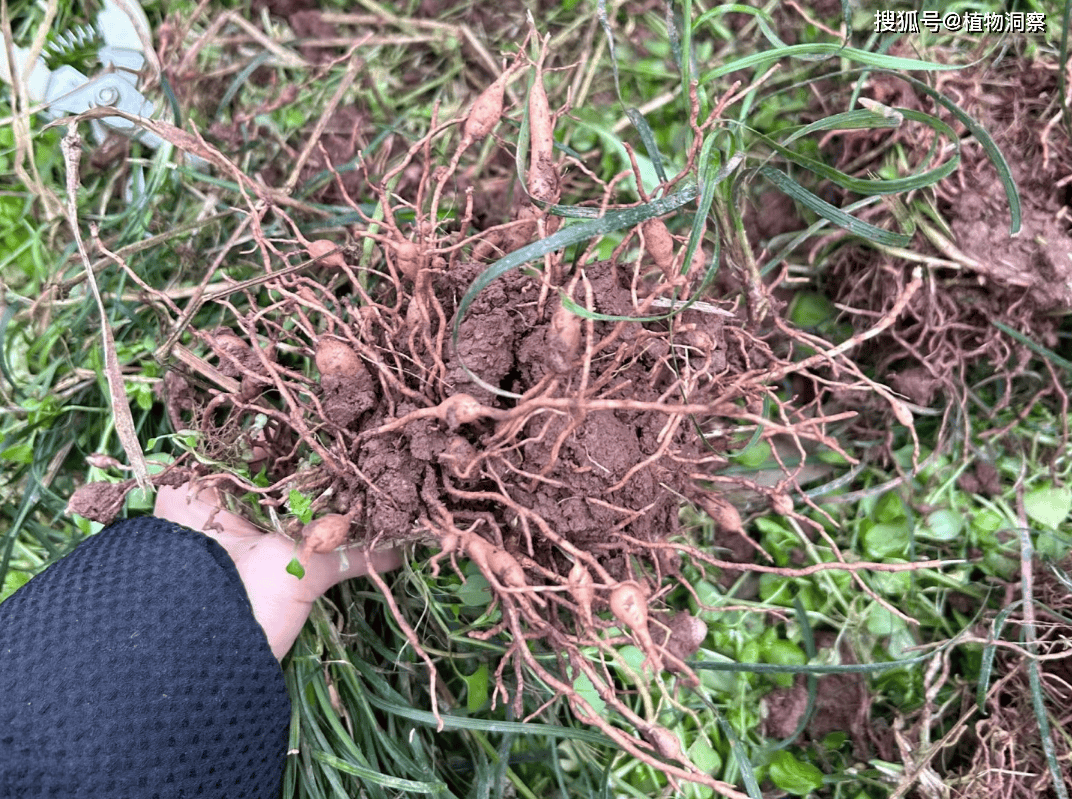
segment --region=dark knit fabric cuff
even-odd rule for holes
[[[186,797],[271,799],[278,796],[287,745],[290,704],[281,670],[255,617],[235,566],[224,549],[208,536],[152,516],[119,522],[87,540],[0,604],[0,797],[100,797],[140,799]]]

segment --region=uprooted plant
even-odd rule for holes
[[[784,323],[754,261],[733,205],[744,155],[718,148],[725,135],[724,108],[741,97],[735,85],[718,103],[702,103],[693,82],[689,105],[691,139],[678,172],[647,193],[637,166],[605,182],[574,155],[555,146],[554,127],[569,109],[552,110],[544,86],[544,46],[532,58],[520,53],[462,118],[438,120],[383,175],[364,174],[376,207],[352,199],[339,175],[336,186],[360,220],[347,244],[308,238],[280,206],[251,208],[249,228],[265,273],[200,295],[224,322],[214,329],[186,329],[192,310],[175,319],[168,350],[184,364],[167,375],[168,411],[175,429],[194,431],[201,479],[235,496],[256,497],[244,509],[254,519],[300,537],[300,519],[285,516],[295,495],[311,498],[303,515],[346,525],[347,538],[374,548],[421,540],[439,546],[432,573],[464,556],[480,568],[502,613],[498,625],[472,635],[509,642],[496,674],[496,695],[522,715],[522,688],[533,678],[568,699],[576,715],[670,778],[695,781],[734,797],[742,794],[690,763],[676,734],[622,699],[610,667],[616,646],[630,641],[644,653],[643,672],[673,672],[683,687],[699,682],[688,661],[706,636],[702,621],[660,607],[671,587],[691,588],[681,576],[683,558],[699,566],[734,567],[686,540],[677,517],[683,500],[694,502],[720,520],[723,533],[741,534],[740,518],[722,494],[742,490],[826,541],[836,560],[806,569],[840,568],[855,574],[869,564],[848,564],[822,526],[797,508],[813,502],[797,490],[798,467],[787,466],[773,486],[720,472],[748,439],[777,442],[773,457],[825,448],[854,464],[835,431],[855,415],[846,399],[864,394],[879,397],[910,430],[911,411],[844,355],[890,326],[922,284],[918,274],[905,284],[887,313],[835,348]],[[502,121],[505,85],[524,74],[531,80],[514,161],[523,189],[498,219],[473,210],[480,182],[466,160]],[[273,213],[294,233],[287,245],[263,235],[259,214]],[[807,383],[810,401],[792,405],[781,385],[791,377]],[[572,685],[583,674],[609,710],[600,713]],[[937,566],[929,563],[870,565],[890,571]],[[618,237],[609,255],[597,253],[606,233]],[[397,618],[419,653],[420,642],[404,618]],[[881,110],[853,124],[884,124]],[[620,202],[630,181],[641,201]],[[565,191],[589,201],[560,206]],[[759,567],[790,576],[804,571]]]

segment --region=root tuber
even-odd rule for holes
[[[594,600],[595,592],[593,579],[585,566],[578,560],[572,567],[567,579],[571,594],[578,606],[578,610],[581,622],[584,628],[591,629],[593,625],[593,612],[592,607]]]
[[[560,304],[552,315],[547,333],[547,343],[549,351],[549,364],[557,372],[561,374],[571,371],[573,360],[579,350],[581,338],[581,318]]]
[[[547,203],[556,203],[560,195],[560,178],[553,160],[553,119],[543,81],[542,57],[537,65],[532,87],[529,94],[528,109],[530,137],[530,164],[527,177],[527,187],[531,197]]]
[[[733,505],[723,498],[708,494],[699,496],[696,500],[697,504],[704,510],[716,525],[719,531],[740,534],[745,533],[740,513]]]
[[[322,265],[338,269],[342,269],[347,265],[341,253],[337,251],[339,245],[329,240],[319,239],[310,241],[306,245],[306,250],[311,258],[320,259]]]
[[[667,280],[674,280],[675,276],[674,261],[674,244],[673,239],[668,229],[661,219],[653,217],[643,222],[642,227],[646,250],[656,265],[663,273]]]
[[[501,75],[477,97],[463,126],[462,133],[462,148],[466,147],[474,142],[483,140],[499,122],[503,111],[505,86],[510,73],[509,69]]]
[[[446,422],[450,428],[455,429],[464,424],[469,424],[492,415],[491,409],[485,407],[469,394],[458,393],[441,402],[437,409],[437,417],[441,420]]]
[[[310,553],[325,554],[347,543],[350,524],[349,517],[339,514],[328,514],[305,525],[302,530],[303,541],[302,546],[303,553]]]
[[[324,336],[319,339],[315,355],[315,365],[322,376],[334,376],[357,377],[365,368],[360,358],[354,350],[338,338],[328,336]]]
[[[416,282],[421,268],[421,254],[417,245],[413,242],[406,239],[402,239],[393,243],[395,254],[395,261],[398,271],[409,281]]]
[[[612,590],[609,599],[610,610],[627,632],[632,633],[639,647],[645,654],[645,664],[651,664],[657,672],[662,670],[661,660],[648,626],[648,597],[642,587],[635,581],[628,581],[620,584]]]

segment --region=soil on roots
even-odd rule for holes
[[[214,458],[264,468],[268,480],[281,487],[296,481],[315,501],[314,512],[346,512],[360,506],[353,530],[355,540],[387,542],[440,536],[459,528],[472,528],[492,542],[555,572],[565,565],[558,539],[593,553],[614,553],[621,564],[614,577],[629,578],[622,555],[624,535],[643,542],[664,541],[677,532],[680,499],[698,494],[698,481],[724,463],[681,410],[704,409],[707,423],[750,391],[738,381],[743,361],[728,369],[724,315],[689,310],[678,320],[676,337],[667,323],[570,321],[581,329],[573,352],[551,322],[560,303],[540,275],[516,271],[489,285],[467,309],[454,347],[450,329],[458,299],[487,265],[461,260],[421,272],[421,291],[401,281],[384,280],[359,303],[360,274],[348,266],[333,275],[291,277],[272,282],[279,299],[271,315],[239,316],[234,333],[215,331],[201,336],[215,355],[218,370],[239,380],[240,390],[191,405],[188,388],[174,394],[186,398],[173,414],[203,433],[202,448]],[[631,313],[630,274],[622,266],[603,260],[578,271],[591,293],[590,311],[616,315]],[[286,366],[297,355],[314,361],[322,338],[341,341],[362,360],[352,374],[301,375]],[[254,434],[251,419],[259,413],[268,419]],[[734,322],[733,336],[743,342],[748,336]],[[308,465],[310,450],[321,453],[315,468]],[[301,320],[286,330],[283,319]],[[464,397],[469,409],[453,406]]]

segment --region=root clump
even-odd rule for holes
[[[719,472],[755,431],[765,399],[776,404],[779,381],[802,365],[763,338],[781,335],[776,325],[758,333],[742,305],[765,295],[766,288],[737,273],[737,292],[724,302],[682,303],[711,282],[703,252],[684,265],[686,237],[657,219],[639,220],[609,258],[594,258],[594,249],[541,254],[486,281],[487,264],[552,233],[562,221],[546,209],[563,191],[562,163],[551,160],[554,119],[537,96],[529,186],[507,221],[479,229],[472,215],[473,184],[459,165],[467,149],[496,129],[505,79],[522,65],[515,61],[464,119],[434,129],[385,175],[368,180],[382,219],[375,233],[362,205],[350,205],[367,223],[348,232],[365,246],[333,249],[324,240],[295,242],[291,261],[215,301],[230,329],[196,336],[203,345],[200,374],[169,378],[169,413],[176,428],[197,431],[200,452],[232,468],[209,479],[258,500],[253,512],[286,514],[296,491],[308,499],[310,518],[331,516],[331,537],[308,525],[306,548],[337,547],[340,533],[374,548],[421,540],[441,548],[431,567],[467,556],[487,578],[503,620],[489,635],[508,632],[510,643],[497,675],[497,693],[521,709],[520,687],[508,697],[502,672],[530,673],[568,699],[580,719],[595,724],[625,749],[663,767],[670,776],[700,781],[732,797],[740,794],[689,765],[667,731],[623,702],[582,648],[618,646],[626,636],[644,653],[644,670],[675,672],[686,686],[699,681],[686,662],[707,634],[703,621],[665,611],[660,600],[680,577],[682,558],[714,562],[684,539],[678,513],[686,500],[721,508],[724,524],[740,535],[740,515],[720,496],[729,488],[778,497],[782,511],[793,514],[794,476],[787,473],[775,491]],[[803,453],[803,440],[831,445],[818,400],[804,415],[782,408],[784,422],[761,431]],[[577,675],[585,675],[634,736],[602,717],[571,686]],[[424,178],[411,197],[389,189],[395,176],[418,169]],[[449,167],[435,164],[447,136],[456,137]],[[557,669],[532,654],[541,646],[557,654]],[[613,204],[614,184],[599,186],[601,208]],[[462,217],[442,222],[448,201]],[[663,187],[670,193],[685,173]],[[286,531],[299,537],[294,519]]]

